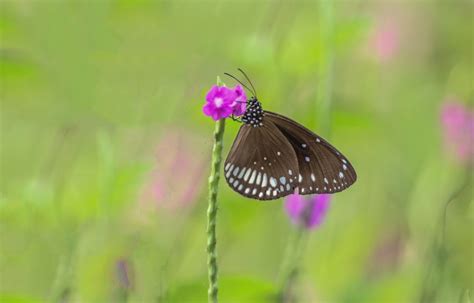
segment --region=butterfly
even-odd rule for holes
[[[274,200],[292,194],[296,192],[301,195],[329,193],[336,193],[344,190],[353,184],[357,178],[355,170],[347,158],[328,142],[305,127],[293,120],[280,114],[264,110],[257,96],[255,88],[245,72],[239,69],[251,86],[252,90],[231,74],[224,73],[237,81],[254,95],[247,101],[246,110],[240,119],[233,117],[232,118],[242,123],[224,164],[224,173],[227,183],[233,190],[246,197],[261,200]]]

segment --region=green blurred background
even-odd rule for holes
[[[473,1],[421,1],[187,1],[0,1],[1,180],[0,185],[0,302],[207,302],[206,233],[207,188],[214,123],[202,114],[205,94],[218,76],[241,67],[253,78],[264,108],[292,117],[332,141],[353,163],[360,177],[353,187],[334,196],[325,223],[308,234],[295,291],[300,302],[473,302],[474,276],[472,170],[446,150],[440,118],[442,104],[454,99],[467,106],[473,102]],[[237,195],[221,179],[219,195],[218,248],[221,302],[274,302],[279,271],[295,229],[284,212],[282,200],[261,203]],[[226,154],[240,125],[228,120],[224,141]],[[234,85],[233,79],[221,78],[229,85]]]

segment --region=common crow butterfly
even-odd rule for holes
[[[241,118],[231,117],[235,120],[243,123],[231,148],[224,165],[225,178],[232,189],[246,197],[261,200],[271,200],[280,198],[296,192],[304,195],[340,192],[354,183],[357,178],[355,170],[345,156],[325,140],[300,124],[283,115],[263,110],[255,89],[248,76],[243,71],[239,69],[251,86],[252,90],[235,77],[227,73],[224,73],[236,80],[252,93],[252,97],[247,101],[246,110]]]

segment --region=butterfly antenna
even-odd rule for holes
[[[256,96],[255,93],[255,91],[250,89],[250,88],[240,81],[239,79],[232,75],[228,73],[223,73],[226,75],[232,78],[242,85],[243,86],[248,90],[254,94],[254,96]]]
[[[237,69],[242,73],[249,83],[253,89],[253,94],[254,92],[255,97],[257,97],[257,94],[256,90],[251,81],[245,72],[240,68]]]

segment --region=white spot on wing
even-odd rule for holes
[[[290,170],[292,169],[288,170],[289,175],[291,176],[292,174],[292,170]]]
[[[301,146],[303,147],[301,148],[306,148],[307,146],[307,145],[303,143]]]
[[[282,152],[278,151],[277,154],[279,156],[282,154],[280,153]]]
[[[276,187],[277,185],[277,181],[274,177],[270,177],[270,183],[272,187]]]
[[[255,170],[254,170],[250,178],[249,183],[249,184],[253,184],[254,183],[257,171]]]
[[[258,198],[262,198],[264,194],[263,192],[260,192],[258,196],[260,197]]]
[[[316,138],[316,142],[319,142],[317,143],[321,142],[319,138]]]
[[[257,191],[257,190],[255,187],[252,192],[252,195],[256,195]]]
[[[246,173],[244,177],[244,180],[247,181],[252,171],[250,168],[249,168]]]
[[[328,180],[325,176],[324,181],[326,184],[329,184]]]
[[[239,167],[235,167],[235,169],[233,171],[233,175],[236,176],[237,176],[238,173],[240,168]]]
[[[347,164],[347,161],[344,159],[342,159],[342,162],[345,164]]]
[[[232,170],[234,166],[235,165],[231,165],[231,166],[226,173],[226,178],[229,178],[232,172]]]
[[[231,164],[229,163],[227,163],[225,167],[225,171],[227,171],[229,168]]]
[[[281,178],[280,176],[280,183],[284,185],[286,184],[286,179],[283,175]]]
[[[248,194],[250,192],[250,188],[246,188],[245,193],[246,194]]]
[[[311,175],[311,179],[314,183],[316,180],[315,175],[312,173]]]
[[[339,172],[339,178],[342,178],[340,179],[344,178],[344,174],[341,172]]]
[[[261,173],[259,172],[257,176],[256,183],[258,185],[260,185],[261,179]]]
[[[305,159],[306,162],[310,162],[310,158],[306,156]]]
[[[241,179],[242,178],[245,172],[246,168],[244,167],[241,171],[238,177],[236,178]]]
[[[300,173],[298,177],[298,182],[301,183],[303,179],[302,175]]]
[[[266,187],[267,183],[267,176],[268,175],[264,174],[263,175],[262,186],[261,184],[262,188],[265,187]]]
[[[343,165],[343,169],[346,170],[347,170],[347,167],[344,163]]]

